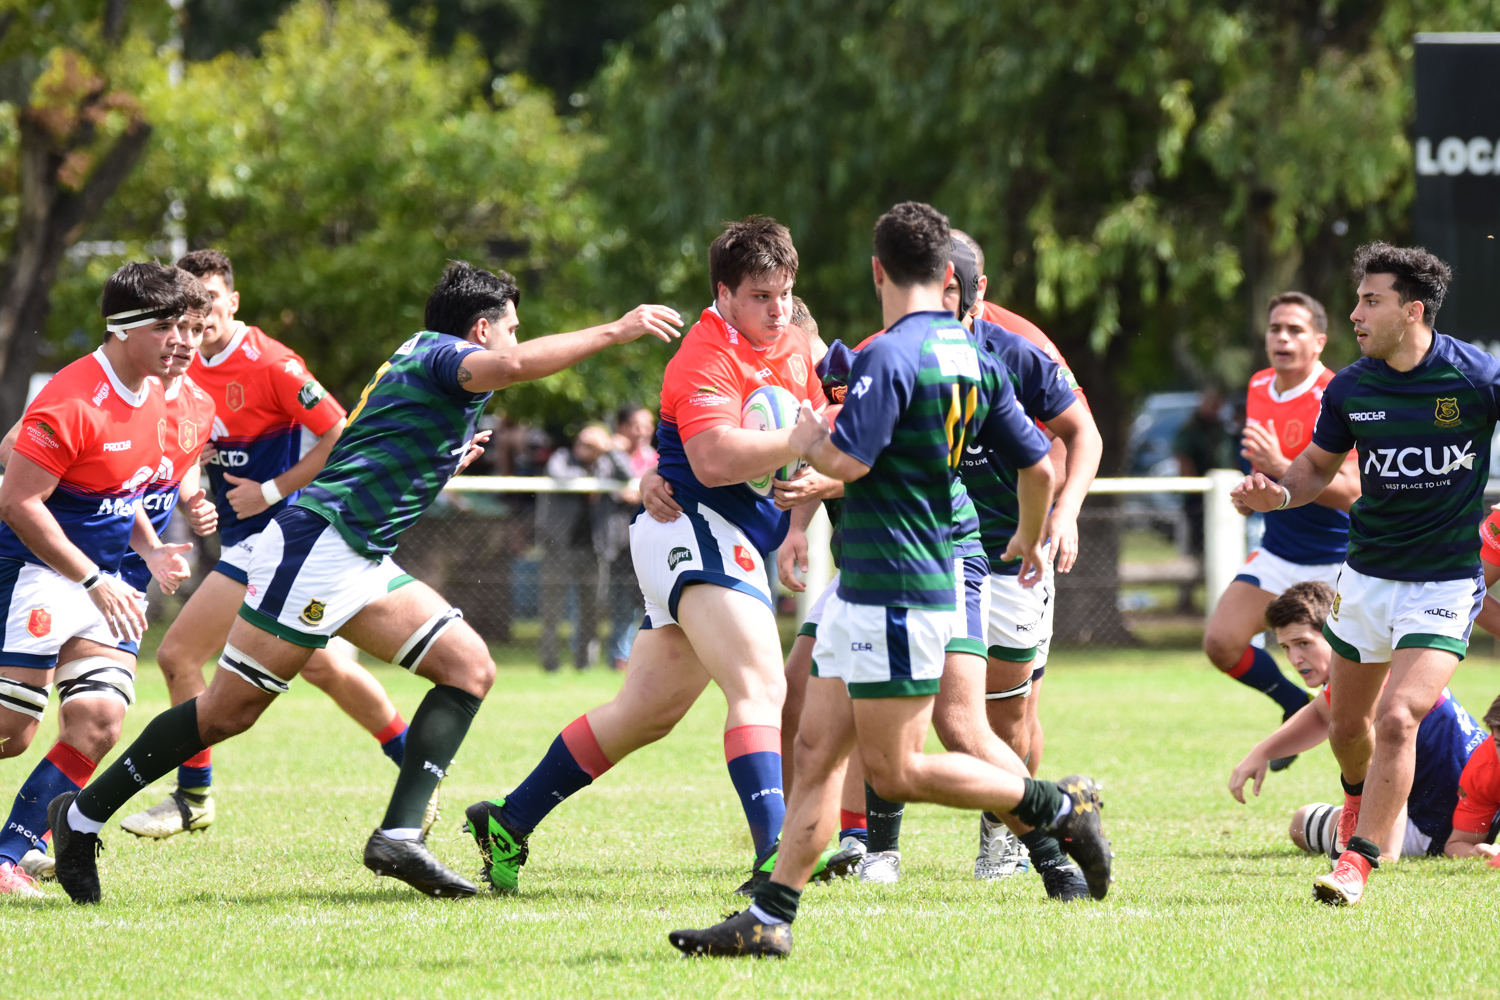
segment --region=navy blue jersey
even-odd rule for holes
[[[1435,581],[1473,578],[1480,570],[1479,526],[1487,513],[1482,494],[1488,479],[1490,442],[1500,408],[1500,361],[1479,349],[1436,333],[1428,355],[1410,372],[1398,372],[1379,359],[1363,358],[1338,373],[1325,390],[1312,443],[1336,455],[1357,449],[1363,495],[1351,509],[1347,564],[1355,570],[1377,578],[1406,581]]]
[[[859,351],[851,369],[843,410],[837,417],[832,443],[843,453],[871,467],[868,474],[846,485],[843,519],[843,554],[838,596],[847,602],[890,607],[954,608],[952,481],[967,442],[976,440],[1020,467],[1032,466],[1047,455],[1048,444],[1017,405],[1006,367],[995,355],[977,350],[964,328],[950,314],[938,311],[910,313]]]
[[[1459,778],[1470,756],[1486,737],[1486,733],[1445,688],[1439,702],[1422,721],[1417,732],[1415,769],[1408,801],[1408,815],[1416,827],[1432,839],[1433,853],[1440,853],[1451,831],[1453,814],[1458,801]]]
[[[1053,419],[1078,401],[1070,374],[1028,339],[985,320],[974,321],[974,339],[979,346],[1003,361],[1018,403],[1030,419],[1043,422]],[[990,561],[992,573],[1014,575],[1019,572],[1020,560],[1006,562],[1001,559],[1014,533],[1018,519],[1017,470],[1000,453],[976,443],[966,446],[960,469],[978,515],[981,544]]]

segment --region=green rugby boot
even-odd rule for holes
[[[471,805],[465,810],[466,820],[463,829],[474,838],[484,860],[481,874],[496,893],[512,894],[519,892],[519,871],[528,858],[528,846],[525,838],[516,834],[501,818],[501,810],[506,800],[502,797],[495,800],[483,801]]]
[[[809,881],[831,882],[834,877],[846,878],[853,875],[865,853],[863,845],[856,847],[846,847],[842,846],[823,851]],[[767,853],[756,859],[750,877],[735,890],[736,894],[748,898],[752,897],[756,887],[770,879],[779,851],[779,840]]]

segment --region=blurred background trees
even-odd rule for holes
[[[98,341],[98,283],[126,257],[215,244],[237,260],[246,318],[296,346],[334,392],[347,396],[419,321],[422,302],[446,258],[460,256],[515,272],[523,282],[523,336],[606,319],[643,300],[667,301],[692,318],[709,302],[705,250],[723,220],[761,211],[791,226],[804,262],[798,285],[828,337],[863,337],[880,323],[868,277],[869,229],[881,210],[904,197],[933,201],[985,245],[993,297],[1046,328],[1079,370],[1118,460],[1137,395],[1169,386],[1238,386],[1257,365],[1264,300],[1292,286],[1324,298],[1334,319],[1330,361],[1349,360],[1347,259],[1366,238],[1406,239],[1412,188],[1410,38],[1414,32],[1493,26],[1500,3],[1438,0],[1203,5],[1181,0],[1036,4],[958,0],[920,5],[869,0],[621,2],[602,5],[568,0],[188,0],[178,13],[154,0],[53,0],[44,19],[29,0],[0,0],[0,98],[0,245],[13,270],[21,242],[21,121],[49,97],[63,48],[83,54],[111,104],[84,138],[91,168],[58,183],[98,176],[121,137],[142,136],[139,163],[99,211],[68,229],[39,356],[6,355],[5,386],[84,353]],[[630,397],[651,401],[667,350],[642,344],[496,400],[511,415],[574,425]]]

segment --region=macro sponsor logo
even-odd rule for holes
[[[1382,421],[1386,419],[1386,411],[1381,410],[1377,411],[1368,411],[1352,412],[1348,413],[1349,419],[1354,422],[1367,422]]]
[[[164,512],[174,509],[178,496],[176,489],[150,494],[141,499],[141,507],[145,510],[155,512]]]
[[[213,464],[229,468],[241,468],[248,464],[249,455],[246,450],[218,450],[209,461]]]
[[[110,393],[110,388],[107,382],[100,382],[96,387],[94,394],[92,398],[93,405],[100,406],[108,397]]]
[[[104,452],[122,452],[129,451],[133,445],[131,440],[114,442],[106,442],[103,446]]]
[[[1418,448],[1414,447],[1370,449],[1362,471],[1364,475],[1372,475],[1384,478],[1417,478],[1425,475],[1444,476],[1458,469],[1472,470],[1476,456],[1472,453],[1472,439],[1462,446],[1444,445],[1435,461],[1433,447]]]
[[[1439,617],[1455,621],[1458,617],[1457,613],[1445,608],[1433,608],[1431,609],[1426,609],[1423,613],[1427,615]]]
[[[139,498],[131,497],[123,498],[103,498],[95,516],[133,517],[139,503]]]
[[[679,546],[673,548],[669,551],[667,559],[668,563],[669,571],[675,570],[677,566],[685,562],[689,562],[693,560],[693,553],[688,548]]]

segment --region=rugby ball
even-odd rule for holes
[[[742,411],[741,428],[764,431],[788,428],[796,423],[801,403],[791,392],[779,386],[765,386],[755,390],[745,401]],[[799,459],[761,477],[747,481],[746,485],[760,496],[770,496],[776,479],[788,479],[806,463]]]

